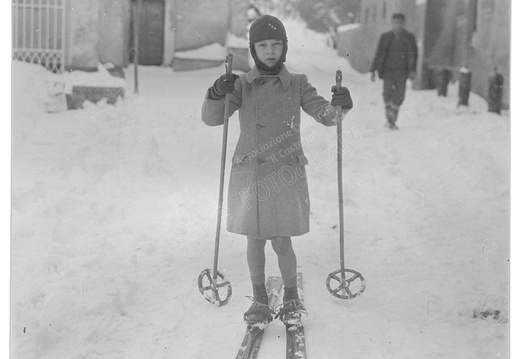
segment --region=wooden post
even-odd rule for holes
[[[498,114],[501,114],[502,105],[503,89],[504,77],[498,72],[496,66],[494,69],[494,74],[490,77],[489,81],[488,92],[488,112],[494,112]]]
[[[448,85],[450,80],[451,74],[450,70],[442,68],[440,68],[436,70],[436,83],[438,97],[439,96],[447,97],[448,88]]]
[[[469,99],[471,88],[471,72],[466,68],[464,67],[459,70],[459,101],[458,106],[468,106],[469,104]]]
[[[133,40],[134,56],[133,60],[134,64],[134,94],[138,94],[139,90],[138,76],[139,54],[139,37],[140,21],[142,5],[142,0],[137,0],[132,4],[133,16]]]

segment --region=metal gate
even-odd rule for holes
[[[13,9],[12,13],[13,19],[12,24],[13,28],[12,49],[12,59],[39,64],[54,72],[63,72],[65,64],[65,0],[12,0]]]

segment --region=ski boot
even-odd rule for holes
[[[301,317],[302,313],[307,313],[307,312],[300,300],[298,294],[298,290],[297,285],[293,287],[285,287],[283,301],[283,303],[278,306],[277,309],[276,319],[280,318],[281,321],[285,324],[301,324]]]
[[[244,313],[244,318],[245,322],[249,325],[262,324],[262,323],[267,324],[271,322],[275,313],[268,305],[268,297],[265,285],[261,284],[259,285],[253,285],[253,297],[249,296],[247,297],[253,301],[253,302],[249,309]]]

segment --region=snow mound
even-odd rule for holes
[[[13,116],[24,114],[36,113],[45,111],[45,103],[48,101],[49,91],[53,92],[52,85],[57,80],[58,76],[44,68],[43,66],[19,61],[12,61],[12,104]]]
[[[358,23],[351,23],[353,24],[348,24],[339,26],[337,27],[337,31],[338,33],[342,33],[347,32],[360,27],[362,25]]]
[[[295,18],[286,18],[282,20],[286,30],[289,46],[289,50],[299,48],[297,49],[304,48],[308,51],[317,52],[331,49],[328,45],[328,40],[329,36],[326,34],[316,32],[307,28],[306,24],[303,20]]]
[[[62,83],[67,87],[67,91],[71,91],[72,87],[76,86],[97,87],[125,87],[126,83],[125,79],[118,77],[112,76],[102,64],[99,64],[96,72],[90,72],[78,71],[66,72],[58,76],[56,82]]]
[[[226,47],[218,43],[212,43],[214,44],[207,45],[200,48],[191,50],[175,52],[175,57],[182,59],[189,59],[210,60],[215,61],[224,60],[226,56]]]
[[[242,38],[230,33],[228,33],[226,41],[226,43],[228,47],[239,48],[247,48],[249,47],[249,43],[247,38]]]
[[[303,73],[313,73],[317,71],[329,73],[335,73],[336,70],[340,69],[346,72],[352,73],[351,65],[347,60],[338,56],[332,47],[330,35],[317,32],[308,28],[303,20],[295,18],[282,19],[286,29],[288,40],[288,51],[286,64],[290,72]]]
[[[67,109],[65,94],[71,94],[74,86],[92,87],[125,88],[127,83],[123,78],[112,76],[105,67],[104,65],[99,64],[96,72],[74,71],[57,74],[50,72],[41,65],[28,63],[19,61],[12,61],[12,68],[13,112],[17,114],[23,114],[36,113],[44,111],[51,112],[59,112]]]

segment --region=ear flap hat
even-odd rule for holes
[[[283,23],[277,18],[268,14],[258,17],[252,24],[249,31],[249,38],[250,42],[249,45],[251,54],[257,67],[261,70],[268,72],[278,72],[286,59],[287,49],[288,49],[286,32]],[[279,60],[274,66],[270,67],[267,66],[260,61],[257,56],[254,47],[254,43],[270,39],[275,39],[283,41],[283,52]]]

